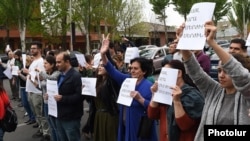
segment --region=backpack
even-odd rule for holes
[[[0,125],[1,123],[1,127],[4,131],[8,132],[12,132],[16,130],[18,122],[17,117],[17,115],[14,109],[9,105],[6,108],[6,112],[4,118],[1,120]]]

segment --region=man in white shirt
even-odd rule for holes
[[[26,86],[26,90],[28,93],[28,100],[32,108],[34,113],[35,113],[36,121],[38,124],[39,130],[31,137],[35,138],[49,136],[48,125],[48,124],[45,118],[42,113],[43,109],[43,98],[41,89],[40,84],[40,82],[38,78],[38,73],[36,70],[44,71],[45,70],[44,66],[44,62],[42,56],[42,44],[39,42],[35,41],[31,43],[30,52],[34,59],[30,65],[28,70],[26,69],[23,70],[23,72],[28,74],[27,77]]]

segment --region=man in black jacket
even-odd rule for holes
[[[84,97],[81,93],[82,87],[81,77],[80,73],[75,70],[71,65],[70,60],[70,56],[67,52],[63,52],[59,54],[58,54],[56,58],[56,65],[59,71],[61,71],[61,74],[58,79],[58,92],[59,94],[54,96],[54,97],[57,102],[57,106],[58,116],[56,119],[56,126],[58,131],[59,139],[61,141],[80,141],[81,137],[80,134],[81,118],[83,115],[83,103]]]

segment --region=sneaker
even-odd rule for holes
[[[91,133],[87,133],[83,132],[83,135],[86,140],[90,140],[92,137]]]
[[[31,127],[35,128],[38,128],[39,126],[37,122],[36,124]]]
[[[32,120],[30,119],[26,121],[23,123],[28,123]]]
[[[42,134],[39,130],[34,134],[33,133],[32,138],[38,138],[43,137],[43,132]]]
[[[50,136],[48,135],[43,135],[43,136],[40,141],[50,141]]]
[[[19,102],[18,107],[23,107],[23,105],[24,104],[20,103]]]
[[[16,100],[16,97],[13,97],[9,100]]]
[[[30,125],[36,123],[36,121],[34,120],[29,120],[31,121],[27,122],[27,125]]]

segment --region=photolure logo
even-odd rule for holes
[[[245,141],[249,141],[250,135],[250,125],[205,125],[204,128],[204,141],[210,141],[214,139],[229,139],[229,138],[234,140]]]

